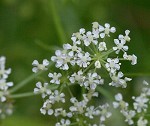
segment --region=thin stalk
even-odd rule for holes
[[[74,97],[68,84],[66,84],[69,94],[70,92],[71,97]]]
[[[27,84],[34,79],[34,78],[44,72],[42,71],[41,71],[36,74],[32,74],[29,76],[24,80],[17,84],[11,89],[9,91],[10,93],[14,93],[15,92]]]
[[[9,90],[10,93],[13,93],[20,89],[27,84],[29,84],[30,80],[31,81],[36,77],[41,74],[45,72],[46,71],[41,71],[35,74],[32,74],[29,76],[24,80],[17,84],[16,83],[16,87],[15,85],[12,89]],[[52,62],[49,66],[49,67],[53,65],[53,64]]]
[[[78,122],[74,122],[76,123],[71,123],[70,126],[77,125],[78,125]]]
[[[104,96],[110,100],[113,101],[114,99],[111,93],[103,88],[98,86],[97,86],[96,90]]]
[[[112,49],[109,50],[101,56],[104,57],[110,54],[111,53],[115,51]]]
[[[90,49],[92,48],[88,46],[88,50],[89,48],[90,50],[94,55],[95,53],[93,49]]]
[[[28,93],[23,93],[11,95],[10,94],[9,98],[20,98],[33,96],[41,94],[39,93],[35,94],[34,92],[26,92]]]
[[[58,34],[61,44],[65,43],[67,41],[66,36],[61,23],[60,16],[58,14],[57,9],[55,5],[55,0],[48,0],[49,6],[51,10],[50,10],[52,14],[55,26],[58,33]]]
[[[145,76],[149,77],[150,75],[150,73],[126,73],[123,75],[127,76],[131,76],[135,77],[138,76],[136,77],[141,76]]]
[[[94,64],[94,60],[83,72],[84,73]]]

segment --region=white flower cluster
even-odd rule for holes
[[[8,75],[11,73],[11,69],[9,68],[10,69],[5,69],[5,65],[6,59],[3,55],[1,58],[0,56],[0,100],[1,102],[5,102],[6,100],[6,95],[8,94],[7,90],[8,92],[8,88],[13,86],[13,83],[11,82],[7,82]]]
[[[133,125],[135,123],[134,118],[138,117],[139,116],[140,116],[138,120],[137,121],[137,126],[147,126],[148,122],[148,120],[143,118],[145,117],[148,107],[148,106],[150,103],[150,89],[149,87],[145,87],[143,88],[142,89],[142,94],[141,92],[140,96],[134,97],[131,98],[134,100],[133,105],[134,110],[129,110],[129,103],[125,102],[123,99],[123,97],[121,93],[119,93],[116,95],[115,96],[115,100],[117,101],[113,102],[113,104],[114,108],[118,108],[118,107],[120,108],[120,112],[125,116],[125,121],[128,122],[129,125]],[[144,83],[147,83],[145,80]]]
[[[98,96],[98,93],[96,92],[97,86],[102,86],[104,83],[104,79],[100,76],[100,72],[107,71],[111,81],[109,85],[116,87],[120,87],[125,88],[127,87],[127,82],[133,79],[124,76],[123,72],[120,71],[121,65],[120,60],[127,60],[131,61],[131,64],[134,65],[137,63],[137,57],[134,55],[127,55],[128,47],[127,45],[130,40],[129,33],[131,31],[127,30],[125,31],[125,35],[120,35],[115,39],[113,41],[114,46],[110,48],[108,43],[105,38],[110,37],[111,34],[116,32],[116,27],[110,27],[110,24],[107,23],[103,26],[94,21],[92,28],[92,31],[87,31],[83,28],[80,29],[79,32],[73,34],[71,38],[72,44],[67,43],[63,45],[63,50],[55,50],[55,56],[51,56],[51,61],[55,63],[55,67],[58,68],[57,72],[52,72],[48,69],[49,61],[43,59],[43,64],[39,64],[37,60],[34,60],[32,64],[35,67],[31,70],[36,73],[40,70],[48,70],[51,72],[47,75],[50,78],[49,83],[45,83],[37,82],[35,90],[34,88],[34,93],[41,93],[44,100],[44,103],[41,109],[40,108],[41,113],[45,115],[47,112],[48,115],[61,116],[62,118],[59,123],[58,121],[55,126],[66,126],[76,124],[76,125],[99,126],[104,126],[104,121],[112,115],[108,110],[109,105],[105,104],[101,106],[96,107],[89,104],[93,97]],[[79,85],[83,91],[81,95],[82,99],[78,99],[73,95],[71,91],[70,86],[74,85]],[[69,93],[70,97],[70,104],[68,101],[67,104],[71,106],[67,110],[62,107],[62,104],[66,104],[65,100],[67,95],[62,92],[64,88],[68,88]],[[92,124],[92,120],[95,116],[99,117],[99,123]],[[61,105],[57,108],[54,108],[56,103],[58,103]],[[123,114],[127,116],[132,112],[128,112]],[[70,120],[70,118],[73,118],[77,121]],[[110,54],[115,54],[112,58]],[[55,88],[52,89],[53,85]]]
[[[9,68],[10,69],[5,69],[5,65],[6,59],[4,56],[1,56],[0,59],[0,118],[4,118],[6,115],[10,115],[12,113],[12,109],[9,107],[10,105],[9,103],[5,103],[7,100],[7,95],[9,94],[8,89],[13,86],[13,82],[7,82],[8,75],[11,73],[11,69]]]

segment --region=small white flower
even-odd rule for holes
[[[78,53],[78,58],[76,62],[77,62],[77,66],[78,64],[81,68],[82,67],[86,68],[90,63],[89,61],[91,61],[91,58],[89,53],[88,52],[84,53],[86,54]]]
[[[83,114],[84,112],[85,107],[86,109],[87,101],[85,100],[83,100],[79,102],[78,101],[75,97],[72,97],[70,100],[71,103],[73,103],[73,106],[69,106],[71,107],[69,108],[72,113],[76,113]]]
[[[79,71],[76,73],[72,74],[70,78],[69,79],[71,83],[79,82],[77,83],[81,86],[83,86],[83,82],[85,78],[85,76],[83,76],[83,73],[81,69],[80,71]]]
[[[100,119],[101,123],[102,122],[106,120],[106,118],[109,118],[112,114],[112,113],[108,111],[109,105],[110,104],[105,104],[101,106],[99,106],[100,110],[100,116],[101,114]]]
[[[36,60],[33,61],[32,65],[34,66],[32,70],[35,74],[36,73],[40,70],[47,70],[48,69],[47,66],[49,65],[49,61],[46,59],[44,59],[42,64],[38,64],[40,63]]]
[[[137,58],[134,54],[132,55],[127,55],[126,51],[123,56],[124,59],[131,61],[132,66],[133,65],[137,64]]]
[[[42,87],[42,83],[41,82],[37,82],[36,84],[36,88],[34,88],[34,92],[35,94],[40,93],[42,93],[42,98],[45,98],[46,96],[51,94],[51,91],[52,90],[48,89],[48,83],[44,83]]]
[[[117,72],[115,71],[120,69],[120,67],[121,63],[119,63],[119,59],[117,58],[113,59],[109,58],[108,57],[107,62],[105,65],[107,69],[110,73],[112,73]]]
[[[127,30],[125,32],[125,36],[121,35],[119,35],[118,39],[119,37],[119,40],[125,39],[124,40],[129,42],[131,40],[129,36],[128,36],[130,32],[131,31]]]
[[[103,38],[107,35],[109,37],[110,37],[109,33],[111,32],[112,33],[116,32],[116,28],[115,27],[111,27],[110,29],[110,24],[106,23],[105,22],[105,27],[104,27],[100,25],[99,26],[99,31],[104,33],[100,33],[100,37]]]
[[[56,67],[64,70],[68,70],[69,68],[68,62],[69,64],[70,62],[72,66],[73,65],[76,63],[72,62],[71,61],[72,56],[69,56],[67,52],[67,50],[62,50],[64,51],[58,50],[56,50],[55,53],[56,56],[52,56],[51,59],[53,62],[56,62],[56,66],[55,64]]]
[[[99,115],[100,114],[100,110],[95,109],[94,106],[91,106],[86,108],[85,116],[91,119],[93,119],[95,115]]]
[[[137,126],[147,126],[148,122],[148,120],[144,119],[142,118],[144,117],[140,117],[138,121],[137,122]]]
[[[72,38],[70,38],[74,41],[73,42],[77,41],[78,44],[81,44],[81,40],[83,40],[83,37],[85,33],[85,30],[86,29],[82,28],[79,30],[80,31],[72,34]]]
[[[54,72],[53,74],[51,73],[48,74],[49,77],[53,79],[49,82],[51,83],[58,84],[60,84],[60,82],[59,78],[63,76],[61,75],[63,74],[59,73]]]
[[[95,64],[96,69],[97,68],[101,68],[101,65],[100,61],[96,61]]]
[[[64,44],[63,47],[65,50],[69,50],[69,51],[68,55],[72,57],[72,55],[73,57],[75,53],[78,53],[82,51],[83,50],[79,47],[78,47],[76,43],[74,41],[73,45],[68,44]]]
[[[84,37],[84,44],[85,46],[89,46],[93,40],[93,37],[91,32],[87,32],[85,36]]]
[[[126,117],[125,122],[128,122],[129,126],[130,125],[134,124],[134,120],[133,122],[132,118],[135,117],[136,112],[132,110],[128,111],[122,111],[122,113],[125,117],[125,119]]]
[[[122,39],[119,41],[118,39],[114,39],[114,43],[118,46],[112,48],[114,49],[112,50],[116,51],[116,54],[119,54],[120,50],[125,51],[129,50],[128,49],[128,46],[123,45],[125,44],[125,40],[123,39]]]
[[[117,76],[116,73],[112,74],[110,74],[110,76],[112,80],[112,82],[108,84],[116,87],[121,87],[126,88],[127,86],[127,82],[133,80],[130,78],[125,77],[124,79],[121,78],[125,75],[121,72],[118,72]]]
[[[90,89],[95,90],[98,84],[99,85],[104,83],[104,80],[102,79],[101,78],[97,73],[88,73],[88,77],[87,75],[86,79],[84,83],[84,86],[88,89]]]
[[[64,99],[65,95],[64,93],[61,93],[57,90],[55,90],[49,97],[49,98],[52,104],[53,103],[54,104],[56,102],[60,102],[65,103],[65,97]]]
[[[94,37],[97,37],[95,32],[93,37],[93,35],[91,31],[89,31],[86,33],[87,34],[83,36],[84,45],[87,46],[88,46],[92,43],[96,45],[97,45],[98,42],[96,38]]]
[[[42,108],[40,109],[41,113],[45,115],[47,112],[48,115],[52,115],[54,111],[53,110],[52,108],[51,110],[52,104],[51,102],[48,98],[44,103]]]
[[[71,112],[67,113],[66,110],[65,110],[62,108],[58,108],[56,109],[55,110],[54,116],[55,115],[57,117],[61,115],[61,116],[66,117],[72,118],[70,117],[72,117],[72,113]]]
[[[61,119],[61,121],[55,124],[57,125],[54,126],[70,126],[71,123],[69,119],[64,120],[66,119]]]
[[[106,51],[107,50],[106,43],[104,42],[100,42],[98,47],[99,51],[104,51],[105,50]]]
[[[115,95],[115,100],[118,102],[113,102],[113,107],[116,108],[120,107],[122,112],[122,110],[127,110],[128,105],[129,104],[124,101],[123,100],[122,94],[120,93],[119,93]]]
[[[144,112],[146,112],[148,107],[147,102],[148,104],[149,100],[145,95],[146,94],[141,94],[141,95],[137,97],[133,97],[133,98],[135,102],[132,104],[134,105],[134,109],[137,110],[138,113],[141,113],[143,109]]]

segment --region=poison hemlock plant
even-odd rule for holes
[[[34,89],[34,94],[41,94],[43,101],[43,105],[40,109],[40,112],[44,115],[48,115],[56,117],[56,122],[55,126],[105,126],[107,119],[112,117],[113,113],[110,108],[118,109],[124,117],[124,121],[129,125],[148,126],[149,123],[147,118],[149,102],[150,102],[150,89],[147,82],[143,80],[143,87],[139,96],[130,96],[133,101],[133,105],[123,100],[123,95],[119,92],[112,98],[108,93],[112,92],[105,89],[105,85],[110,86],[116,88],[122,88],[125,90],[128,82],[132,80],[132,78],[126,77],[121,70],[121,67],[124,61],[129,61],[134,66],[137,62],[137,57],[133,54],[128,54],[128,44],[130,43],[129,30],[125,30],[125,34],[121,34],[111,42],[109,38],[112,34],[116,32],[116,28],[111,26],[107,23],[103,26],[94,21],[92,24],[92,31],[87,31],[83,28],[80,29],[79,32],[73,33],[72,38],[71,36],[72,43],[64,44],[61,50],[56,50],[55,55],[51,57],[51,61],[44,59],[42,63],[40,63],[35,59],[32,64],[34,66],[32,70],[36,76],[41,74],[42,72],[46,71],[50,72],[48,74],[49,80],[46,82],[42,82],[40,81],[36,83],[36,87]],[[0,97],[2,106],[6,106],[7,102],[7,96],[11,95],[11,93],[4,93],[9,87],[13,85],[12,83],[8,84],[5,82],[5,89],[3,89],[3,84],[0,80]],[[98,97],[100,93],[101,94],[111,99],[109,103],[102,103],[98,105],[93,104],[94,97]],[[77,86],[81,88],[80,98],[74,92],[72,87],[76,87]],[[1,81],[2,79],[6,80],[7,76],[10,72],[10,71],[6,72],[0,72]],[[0,105],[0,115],[2,115],[3,109]],[[35,76],[28,78],[26,83],[35,77]],[[52,71],[51,67],[53,62],[54,66],[55,65]],[[0,67],[3,71],[4,67]],[[106,77],[102,77],[105,73]],[[1,59],[0,64],[3,63]],[[109,79],[111,82],[107,83]],[[25,95],[29,96],[30,94]]]

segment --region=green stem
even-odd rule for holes
[[[59,19],[60,16],[58,14],[57,9],[55,5],[55,0],[48,0],[49,5],[51,10],[50,10],[52,14],[55,26],[56,26],[56,29],[58,33],[61,44],[65,43],[67,41],[65,33],[61,24],[60,17]]]
[[[26,92],[28,93],[23,93],[11,95],[10,94],[9,98],[19,98],[28,97],[38,95],[41,93],[36,94],[33,92]]]
[[[102,55],[101,57],[104,57],[108,55],[113,52],[115,51],[112,49],[111,49],[109,50],[103,54]]]
[[[16,87],[15,85],[12,89],[9,90],[10,93],[14,93],[15,92],[27,84],[34,79],[34,78],[44,72],[42,71],[40,72],[39,72],[36,74],[32,74],[24,80],[17,84],[16,83]]]
[[[10,93],[14,93],[15,92],[27,84],[31,81],[36,77],[46,71],[41,71],[35,74],[32,74],[24,80],[17,84],[16,83],[16,87],[15,85],[12,89],[9,90]],[[48,68],[54,64],[52,63],[51,62]]]
[[[74,97],[68,84],[66,84],[69,94],[70,92],[71,97]]]
[[[94,60],[83,72],[84,73],[94,64]]]
[[[78,125],[78,122],[74,122],[76,123],[71,123],[70,126],[77,125]]]
[[[132,77],[136,76],[134,77],[139,76],[150,76],[150,73],[126,73],[123,75],[128,76],[134,76]]]
[[[91,49],[92,48],[88,46],[88,50],[89,48],[91,52],[91,53],[95,54],[94,50],[92,49]]]
[[[98,86],[97,86],[96,90],[104,96],[110,100],[113,101],[114,99],[111,93],[103,88]]]

